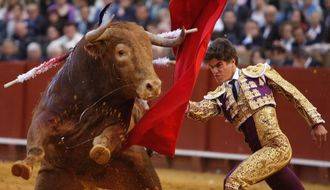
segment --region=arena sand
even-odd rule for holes
[[[221,190],[224,177],[223,175],[219,175],[207,173],[199,173],[166,169],[157,169],[162,185],[164,190]],[[10,168],[12,163],[4,162],[0,162],[0,190],[33,190],[33,186],[37,172],[37,167],[34,171],[33,178],[27,181],[13,176],[11,175]],[[306,189],[311,190],[330,190],[330,185],[320,185],[308,183],[304,183]],[[250,188],[250,190],[270,190],[264,183],[260,183]]]

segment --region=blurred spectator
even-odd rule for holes
[[[287,66],[291,66],[293,61],[289,60],[288,54],[286,52],[285,48],[279,45],[273,45],[270,51],[270,55],[269,60],[266,61],[272,66],[279,67]]]
[[[218,37],[224,37],[231,41],[233,44],[238,45],[243,36],[241,27],[240,26],[237,22],[237,19],[233,11],[226,11],[223,16],[223,23],[224,27],[223,31],[218,34],[220,36],[215,36]]]
[[[18,49],[15,43],[10,39],[6,39],[2,42],[0,50],[0,60],[3,61],[7,61],[18,60],[19,58],[18,54],[17,56]]]
[[[244,28],[244,33],[245,35],[242,40],[241,43],[242,44],[248,49],[256,48],[257,47],[261,47],[263,43],[263,40],[260,34],[260,29],[258,26],[257,22],[253,20],[248,20],[245,25]]]
[[[47,29],[47,31],[46,42],[49,43],[59,38],[60,37],[60,33],[57,29],[57,28],[53,26],[49,26]]]
[[[81,7],[85,6],[89,6],[88,0],[73,0],[73,5],[77,8],[75,9],[79,9],[77,10],[81,9]]]
[[[325,9],[324,14],[324,18],[325,34],[325,42],[330,43],[330,0],[325,0],[324,5]]]
[[[149,15],[149,13],[147,7],[142,3],[140,3],[136,5],[136,9],[135,16],[136,20],[135,20],[137,24],[138,24],[146,29],[149,24],[151,21]]]
[[[37,42],[34,42],[30,43],[27,47],[27,60],[34,62],[42,62],[42,52],[40,44],[36,43]]]
[[[294,29],[293,32],[294,41],[292,45],[292,50],[299,48],[303,48],[306,45],[308,45],[305,34],[303,28],[299,27],[298,27]]]
[[[163,32],[167,32],[171,30],[170,19],[170,14],[168,9],[162,9],[159,11],[158,18],[158,22],[159,22],[157,26],[157,29],[159,33]]]
[[[305,31],[307,31],[308,27],[308,23],[307,25],[306,20],[303,14],[299,9],[295,9],[294,11],[293,9],[291,16],[290,14],[289,20],[290,20],[292,25],[295,29],[295,27],[300,27]]]
[[[26,56],[27,50],[26,52],[27,45],[33,41],[34,39],[29,34],[28,27],[26,23],[24,22],[17,22],[15,26],[15,32],[13,36],[13,39],[18,46],[19,51],[19,55],[20,59],[26,59],[27,55]]]
[[[266,49],[270,49],[272,46],[274,41],[279,39],[279,28],[277,24],[276,23],[277,11],[276,7],[272,5],[268,5],[265,10],[265,22],[266,20],[265,26],[261,28],[261,34],[264,41],[263,47]]]
[[[12,37],[14,35],[15,27],[16,23],[22,22],[24,19],[23,11],[23,6],[20,4],[14,4],[9,10],[9,12],[7,16],[7,37]]]
[[[322,65],[319,62],[314,59],[302,48],[298,48],[293,51],[293,62],[292,66],[295,67],[305,68],[314,67],[319,67]]]
[[[135,9],[133,5],[132,7],[132,0],[119,0],[119,4],[118,8],[116,12],[116,17],[118,20],[133,21],[135,20]]]
[[[322,9],[316,4],[315,3],[313,0],[303,0],[304,3],[303,4],[302,10],[304,14],[305,18],[307,18],[307,19],[311,18],[312,14],[316,12],[318,12],[322,13]]]
[[[0,0],[0,19],[1,21],[4,17],[6,12],[6,7],[5,4],[6,6],[6,1],[4,0]]]
[[[26,20],[28,25],[28,28],[31,34],[34,35],[44,35],[46,31],[47,25],[46,19],[41,15],[40,14],[39,8],[37,4],[35,3],[30,3],[29,5],[28,3],[27,9],[28,19]]]
[[[93,23],[89,20],[89,12],[90,14],[89,7],[87,5],[83,5],[85,6],[80,7],[80,14],[81,20],[78,21],[77,24],[78,29],[79,33],[84,34],[88,32],[86,31],[88,31],[93,27]]]
[[[48,27],[49,26],[53,26],[59,31],[62,33],[62,28],[63,28],[65,23],[62,23],[64,22],[60,20],[60,17],[56,10],[51,10],[47,12]]]
[[[292,43],[293,45],[294,39],[292,33],[293,28],[290,22],[284,22],[280,27],[280,39],[279,41],[280,45],[286,49],[286,51],[291,52],[292,48]]]
[[[0,42],[1,42],[5,39],[7,34],[6,33],[6,23],[2,20],[0,20]]]
[[[15,54],[14,59],[26,59],[27,45],[33,41],[38,42],[45,58],[47,52],[52,57],[61,54],[68,49],[75,46],[82,36],[98,22],[100,12],[106,4],[113,3],[106,12],[103,19],[103,24],[114,14],[116,20],[134,21],[149,31],[155,33],[167,32],[171,29],[168,5],[169,0],[49,0],[45,1],[25,0],[0,0],[0,45],[7,37],[12,39],[18,50]],[[271,60],[271,63],[277,66],[290,65],[288,60],[291,52],[301,48],[308,48],[310,44],[318,46],[325,42],[330,42],[330,0],[286,0],[282,1],[268,0],[229,0],[222,18],[216,23],[212,39],[219,36],[228,38],[236,47],[238,52],[244,53],[248,60],[250,55],[251,65],[261,61],[266,58]],[[170,48],[153,47],[154,57],[172,56]],[[38,49],[34,43],[31,49]]]
[[[230,10],[234,12],[237,17],[239,22],[244,23],[250,18],[251,12],[248,6],[244,5],[239,5],[237,2],[237,0],[229,0],[227,3],[226,9],[224,10]]]
[[[266,62],[264,53],[260,50],[262,49],[257,48],[253,48],[255,49],[252,49],[250,56],[250,65],[256,65],[260,63],[264,63]]]
[[[48,7],[48,11],[55,11],[57,12],[59,16],[60,22],[64,23],[69,22],[74,22],[75,20],[75,11],[76,11],[73,5],[67,2],[67,0],[55,0],[54,4],[53,4]]]
[[[325,9],[324,10],[324,17],[325,25],[326,27],[330,27],[330,0],[325,0],[324,5]]]
[[[66,24],[64,28],[64,35],[58,39],[50,43],[51,44],[59,44],[59,46],[63,47],[65,51],[68,51],[69,49],[74,47],[80,40],[83,36],[83,35],[78,32],[77,29],[76,25],[73,23],[70,22]]]
[[[310,26],[308,30],[306,35],[308,40],[310,43],[311,44],[319,43],[323,40],[324,30],[323,26],[321,24],[321,16],[322,16],[320,12],[315,12],[311,14],[310,22]]]
[[[152,20],[156,20],[158,16],[158,14],[161,9],[168,8],[168,3],[163,0],[147,0],[146,2],[146,6],[149,7],[150,13],[150,17]]]
[[[255,8],[252,10],[251,19],[256,21],[258,23],[259,27],[263,27],[265,24],[265,19],[264,15],[265,9],[267,5],[265,1],[266,0],[256,0]]]
[[[64,54],[64,50],[62,46],[60,45],[62,44],[56,43],[50,43],[47,47],[47,56],[48,58],[52,58],[60,56]]]

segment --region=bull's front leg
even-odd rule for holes
[[[47,139],[49,134],[47,126],[44,125],[39,122],[35,121],[31,123],[31,125],[28,132],[27,141],[27,155],[25,159],[24,160],[16,161],[11,168],[12,174],[18,177],[22,177],[22,178],[27,180],[31,177],[34,164],[41,161],[44,157],[45,153],[43,146],[45,142],[45,139]]]
[[[116,149],[120,149],[121,147],[122,142],[124,139],[125,130],[124,127],[123,127],[118,124],[119,125],[113,125],[106,128],[104,130],[99,136],[95,137],[93,142],[93,146],[89,153],[90,158],[93,160],[97,163],[102,165],[107,164],[111,157],[111,155]]]

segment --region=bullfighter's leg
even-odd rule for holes
[[[240,164],[226,179],[224,184],[226,190],[233,189],[245,189],[250,186],[269,177],[284,168],[289,162],[291,158],[292,154],[291,147],[289,141],[286,136],[282,133],[278,125],[275,109],[272,107],[265,107],[253,115],[253,119],[256,133],[262,147],[254,153],[247,159]],[[296,186],[292,189],[301,189],[300,186]]]
[[[45,154],[43,146],[44,142],[44,141],[48,136],[47,127],[43,125],[39,125],[39,123],[37,122],[33,122],[30,127],[28,132],[27,141],[27,157],[23,160],[15,162],[11,168],[12,174],[18,177],[22,177],[22,178],[27,180],[31,177],[34,164],[41,161],[43,158]]]
[[[298,177],[295,174],[287,165],[286,167],[285,167],[268,178],[266,180],[267,184],[274,190],[304,190],[304,188]]]
[[[161,186],[160,181],[156,172],[152,164],[150,159],[145,150],[141,147],[135,146],[123,152],[118,155],[117,154],[112,157],[111,163],[107,166],[108,168],[105,174],[96,178],[94,182],[97,187],[108,189],[108,188],[122,190],[147,190],[162,190]]]
[[[41,168],[39,171],[36,181],[35,190],[57,190],[61,189],[70,190],[84,190],[84,186],[83,185],[77,178],[74,174],[62,169],[55,168],[46,164],[47,163],[42,163]]]
[[[91,149],[89,154],[91,159],[92,159],[97,163],[102,165],[108,163],[109,159],[110,161],[111,154],[115,149],[116,148],[120,148],[120,144],[124,139],[124,134],[125,132],[124,127],[118,125],[114,125],[104,129],[104,131],[98,136],[94,138],[93,145],[92,149]]]

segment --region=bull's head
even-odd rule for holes
[[[85,37],[86,43],[85,48],[87,52],[96,58],[100,58],[100,59],[105,67],[111,67],[113,62],[120,75],[120,78],[126,81],[126,83],[131,84],[130,92],[142,99],[149,99],[157,97],[160,93],[161,89],[161,82],[153,67],[152,60],[153,59],[151,45],[170,47],[180,44],[183,40],[185,33],[183,32],[181,36],[173,39],[169,39],[158,37],[158,36],[147,32],[141,27],[134,23],[126,22],[121,22],[111,23],[111,20],[107,24],[99,26],[98,28],[87,33]]]

